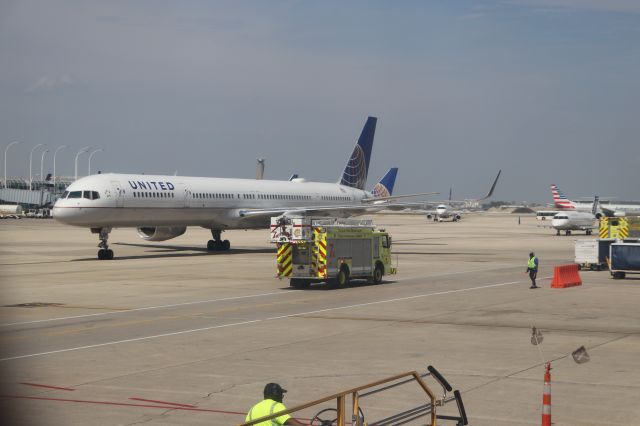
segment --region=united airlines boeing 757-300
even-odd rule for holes
[[[284,214],[338,216],[344,217],[383,207],[394,199],[431,193],[392,196],[391,193],[397,170],[392,168],[371,192],[365,189],[377,119],[369,116],[338,183],[311,182],[298,177],[287,181],[106,173],[84,177],[72,183],[54,205],[53,214],[57,221],[71,225],[90,228],[92,232],[99,235],[98,259],[112,259],[114,255],[108,244],[109,233],[115,227],[136,227],[139,235],[147,241],[164,241],[184,234],[188,226],[199,226],[211,230],[213,239],[208,241],[207,250],[229,250],[230,242],[220,238],[224,230],[269,228],[270,217]]]

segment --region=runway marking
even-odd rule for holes
[[[59,321],[74,319],[123,314],[134,312],[149,310],[169,308],[175,307],[209,303],[234,300],[240,300],[246,298],[262,297],[276,295],[299,294],[296,292],[285,292],[279,291],[275,292],[251,295],[199,301],[184,302],[175,304],[162,305],[113,311],[64,317],[51,318],[38,320],[0,324],[0,328],[5,327],[34,324],[39,323]],[[516,267],[514,264],[502,267],[495,268],[486,268],[462,271],[450,272],[436,274],[424,276],[424,278],[430,278],[471,273],[482,272],[506,269]],[[404,277],[393,280],[398,282],[416,279],[418,277]]]
[[[101,316],[122,314],[141,311],[168,308],[201,304],[252,298],[263,297],[274,295],[291,294],[295,293],[284,293],[280,291],[278,292],[264,293],[251,295],[231,297],[227,298],[213,299],[198,301],[185,302],[173,304],[153,306],[123,310],[97,313],[72,316],[20,322],[0,324],[0,327],[5,327],[57,321]]]
[[[171,405],[181,407],[192,408],[196,408],[196,406],[189,404],[183,404],[170,402],[154,400],[139,398],[135,397],[131,397],[128,399],[132,400],[144,402],[148,402],[160,404],[165,405]]]
[[[127,343],[180,335],[244,325],[315,314],[325,312],[363,307],[409,300],[427,297],[458,293],[499,287],[523,283],[519,280],[510,282],[486,285],[474,287],[430,293],[416,295],[370,302],[322,309],[285,315],[270,317],[266,318],[212,326],[193,329],[142,337],[127,339],[96,344],[37,353],[4,358],[0,359],[1,362],[55,354]],[[543,280],[551,277],[543,277],[538,280]]]
[[[103,401],[81,400],[44,397],[9,395],[0,395],[0,398],[15,399],[23,399],[36,400],[61,402],[82,403],[117,406],[134,407],[150,408],[170,410],[178,410],[202,412],[206,412],[239,415],[245,416],[246,412],[239,412],[223,410],[208,409],[193,407],[188,407],[155,405],[139,404],[115,402]]]
[[[39,384],[24,382],[20,382],[19,384],[36,387],[46,388],[60,390],[71,391],[75,391],[75,389],[70,388],[60,387],[48,385]]]

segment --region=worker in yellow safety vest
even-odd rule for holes
[[[536,280],[538,268],[538,259],[532,251],[529,255],[529,258],[527,267],[527,271],[531,280],[531,285],[530,289],[534,289],[539,288],[536,284]]]
[[[286,408],[282,402],[284,395],[287,391],[276,383],[268,383],[264,389],[264,400],[253,406],[249,411],[246,417],[245,422],[247,423],[259,418],[267,416],[286,410]],[[257,423],[256,426],[276,426],[283,425],[308,426],[291,417],[288,413],[282,415],[267,421]]]

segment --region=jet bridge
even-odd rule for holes
[[[241,424],[240,426],[251,426],[287,414],[301,419],[310,412],[315,413],[312,417],[303,419],[313,426],[345,426],[349,424],[355,426],[394,426],[416,424],[435,426],[441,424],[467,425],[468,422],[460,392],[456,390],[450,395],[453,389],[444,377],[432,366],[428,366],[427,372],[423,374],[413,371],[400,374],[350,389],[276,413]],[[457,413],[449,414],[437,414],[447,403],[456,402]],[[426,380],[435,381],[443,391],[439,397],[427,384]],[[367,402],[377,396],[385,402],[384,407],[393,407],[383,409],[381,404],[375,401]],[[414,405],[407,408],[398,408],[413,401]],[[347,408],[347,399],[351,401],[351,409]],[[333,401],[334,405],[328,405]]]

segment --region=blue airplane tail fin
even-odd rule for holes
[[[377,117],[368,117],[357,143],[346,165],[339,184],[363,190],[365,188],[371,154],[374,139]]]
[[[382,197],[389,197],[392,195],[397,174],[399,168],[395,167],[390,169],[384,176],[374,187],[372,191],[373,196],[377,198]]]

